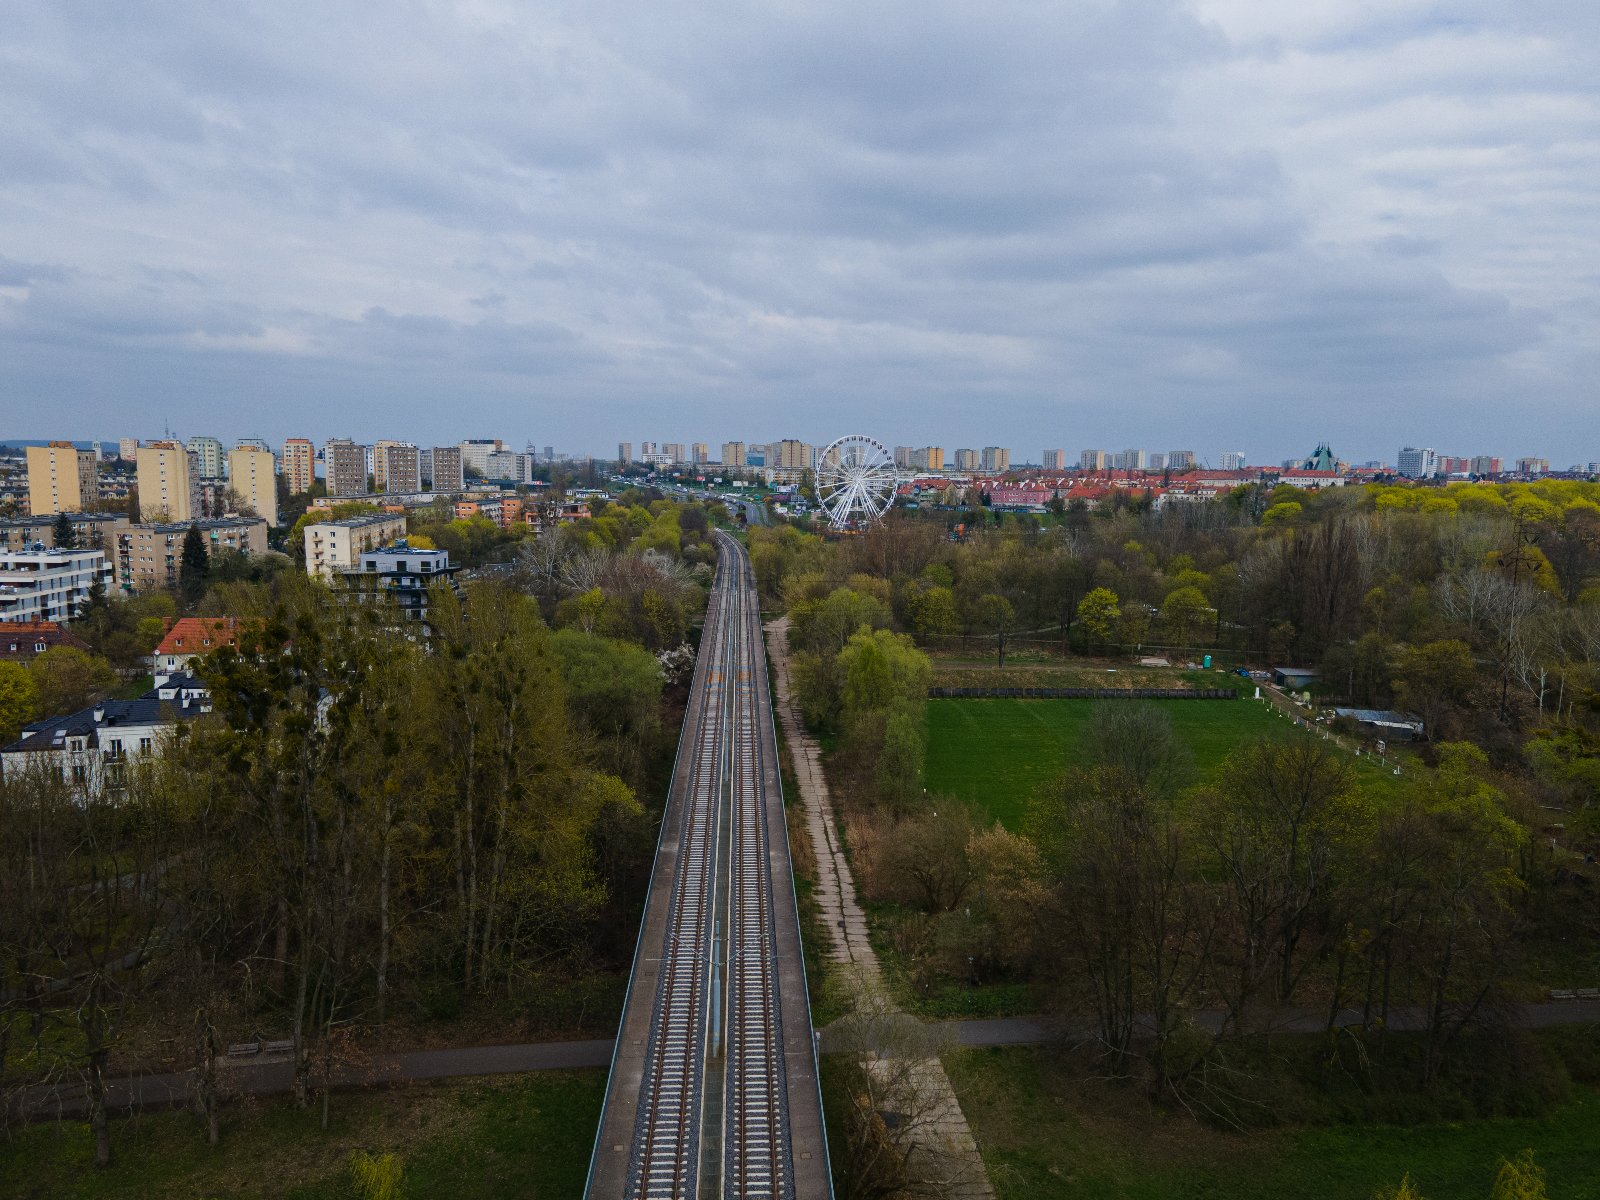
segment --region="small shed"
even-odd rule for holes
[[[1273,682],[1283,688],[1294,691],[1302,691],[1319,680],[1321,674],[1318,670],[1310,668],[1278,667],[1272,670]]]
[[[1348,719],[1356,723],[1364,733],[1391,741],[1408,741],[1420,738],[1424,735],[1424,723],[1413,716],[1392,711],[1344,707],[1335,707],[1333,711],[1336,717]]]

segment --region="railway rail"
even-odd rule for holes
[[[719,558],[645,914],[586,1192],[594,1200],[718,1200],[732,1198],[813,1200],[831,1195],[812,1035],[776,760],[776,750],[754,578],[744,547],[727,534],[718,533]]]

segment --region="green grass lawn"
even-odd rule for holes
[[[1000,1200],[1087,1198],[1101,1200],[1271,1200],[1366,1200],[1380,1187],[1393,1187],[1407,1171],[1427,1200],[1481,1200],[1488,1195],[1498,1160],[1531,1148],[1546,1171],[1549,1195],[1567,1200],[1600,1199],[1600,1092],[1577,1088],[1574,1100],[1541,1119],[1498,1119],[1407,1127],[1348,1125],[1229,1134],[1199,1125],[1185,1114],[1158,1113],[1127,1087],[1075,1078],[1054,1066],[1048,1051],[1037,1048],[1006,1048],[953,1055],[946,1064]]]
[[[928,741],[926,783],[930,792],[953,795],[983,810],[1012,831],[1021,827],[1031,795],[1042,785],[1058,777],[1068,766],[1079,765],[1096,700],[932,699],[926,705]],[[1287,718],[1276,714],[1265,702],[1242,698],[1236,701],[1184,700],[1147,701],[1168,712],[1179,737],[1189,747],[1197,774],[1202,778],[1212,773],[1240,742],[1263,735],[1300,736]],[[1368,785],[1381,789],[1390,786],[1380,767],[1363,758],[1359,766]]]
[[[113,1123],[114,1164],[103,1172],[93,1168],[91,1136],[83,1123],[47,1123],[25,1128],[0,1141],[0,1196],[22,1200],[142,1200],[147,1197],[288,1197],[297,1200],[341,1200],[352,1195],[347,1164],[352,1151],[394,1151],[404,1159],[406,1196],[475,1200],[491,1198],[576,1198],[582,1194],[606,1081],[604,1071],[573,1071],[456,1082],[333,1096],[331,1129],[320,1131],[316,1114],[295,1112],[285,1099],[236,1102],[226,1114],[220,1146],[207,1148],[199,1118],[188,1112],[155,1112]]]

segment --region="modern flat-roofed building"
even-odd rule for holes
[[[709,451],[707,443],[697,442],[691,444],[690,456],[694,464],[706,464],[709,460]]]
[[[488,475],[487,456],[505,449],[503,439],[467,439],[458,444],[462,454],[463,470],[470,469],[485,477]]]
[[[125,591],[138,592],[178,586],[180,576],[182,548],[190,527],[198,529],[209,554],[230,550],[246,554],[264,554],[267,550],[267,521],[261,517],[237,516],[190,521],[133,525],[118,531],[114,556],[115,583]]]
[[[1042,454],[1042,465],[1045,470],[1056,471],[1063,471],[1065,467],[1065,452],[1061,449],[1045,449]]]
[[[1087,449],[1080,452],[1079,466],[1081,470],[1098,472],[1106,469],[1106,451],[1094,449]]]
[[[485,456],[483,472],[485,479],[508,481],[519,483],[531,482],[533,478],[533,461],[530,455],[507,450],[498,450]]]
[[[1470,461],[1470,469],[1472,474],[1482,476],[1502,474],[1503,465],[1501,458],[1494,456],[1481,455],[1472,457]]]
[[[977,450],[970,448],[958,448],[954,454],[954,468],[957,472],[968,473],[978,471],[980,462],[980,456]]]
[[[69,441],[52,441],[46,446],[30,446],[26,448],[26,458],[30,512],[36,516],[52,515],[63,512],[78,512],[91,507],[98,498],[98,461],[93,451],[77,448]]]
[[[137,451],[141,440],[137,438],[120,438],[119,443],[119,451],[118,456],[124,461],[131,463],[135,461]]]
[[[938,472],[944,470],[945,464],[945,453],[943,447],[923,447],[914,450],[911,457],[911,465],[913,469]]]
[[[201,479],[222,479],[224,474],[224,446],[218,438],[207,436],[194,436],[187,441],[187,448],[195,457],[194,461]]]
[[[1172,471],[1188,470],[1194,468],[1196,461],[1195,452],[1188,450],[1172,450],[1166,453],[1165,469]]]
[[[1220,469],[1226,471],[1235,471],[1242,470],[1246,464],[1246,457],[1244,452],[1234,451],[1230,452],[1223,452],[1220,458]]]
[[[373,514],[340,520],[308,524],[304,531],[305,561],[307,574],[330,580],[338,572],[354,568],[362,555],[404,536],[406,531],[406,517],[398,514]]]
[[[309,439],[291,438],[284,441],[283,448],[282,471],[286,489],[291,496],[307,494],[315,481],[315,446]]]
[[[745,467],[745,444],[741,441],[723,442],[721,449],[721,463],[726,467],[738,469]]]
[[[353,566],[336,571],[334,578],[340,597],[364,602],[386,600],[395,604],[407,622],[416,622],[426,626],[430,589],[443,584],[459,597],[461,590],[454,577],[461,568],[450,564],[448,554],[445,550],[413,548],[400,538],[395,543],[361,552]]]
[[[0,552],[0,623],[20,622],[33,623],[44,621],[67,622],[78,616],[97,584],[108,591],[112,581],[110,561],[103,551],[88,549],[46,549],[42,548]]]
[[[324,444],[324,463],[327,495],[332,496],[360,496],[368,494],[367,447],[346,439],[331,439]]]
[[[137,452],[137,481],[141,520],[148,522],[187,522],[200,516],[202,509],[199,473],[194,454],[178,441],[160,440],[139,448]]]
[[[632,462],[633,457],[632,452],[632,444],[628,442],[619,442],[617,449],[617,462],[624,465]]]
[[[989,446],[984,448],[982,452],[982,470],[987,473],[1003,473],[1010,470],[1010,450],[1002,447]]]
[[[788,470],[815,469],[815,447],[796,439],[783,439],[770,445],[767,466]]]
[[[278,514],[276,466],[274,457],[270,450],[241,444],[228,453],[229,485],[249,508],[274,528],[279,524]]]

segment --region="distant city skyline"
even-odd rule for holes
[[[1081,21],[1051,7],[816,3],[738,13],[687,0],[645,6],[408,6],[375,23],[354,10],[299,0],[230,8],[179,0],[153,8],[14,5],[0,35],[9,70],[0,77],[0,433],[19,438],[184,435],[449,440],[466,427],[602,455],[620,438],[874,437],[1069,449],[1137,443],[1238,449],[1268,462],[1325,440],[1358,461],[1421,442],[1464,454],[1600,457],[1594,414],[1600,366],[1600,186],[1584,153],[1600,120],[1600,6],[1567,0],[1515,5],[1268,5],[1202,0],[1088,6]]]

